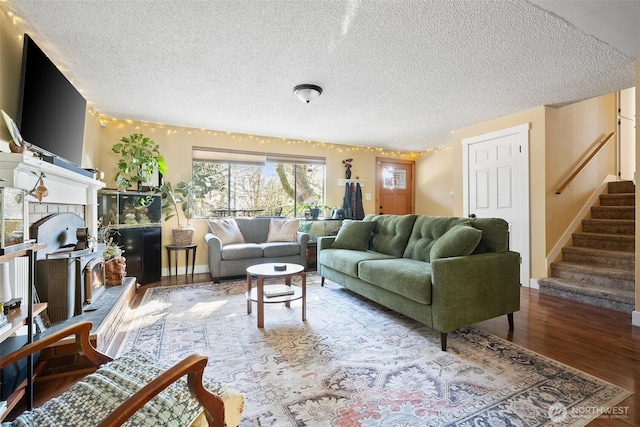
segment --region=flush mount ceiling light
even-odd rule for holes
[[[316,85],[310,84],[301,84],[294,87],[294,94],[302,101],[308,103],[313,100],[319,97],[322,92],[322,88]]]

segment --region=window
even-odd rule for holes
[[[317,200],[319,204],[324,204],[325,184],[325,169],[326,159],[322,157],[306,157],[277,154],[208,149],[195,147],[193,151],[193,181],[202,188],[199,199],[197,217],[229,216],[281,215],[290,217],[303,215],[298,208],[301,203]]]

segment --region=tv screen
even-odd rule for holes
[[[43,154],[56,156],[79,166],[82,161],[82,157],[86,104],[86,100],[74,87],[29,36],[25,34],[24,39],[23,56],[21,82],[21,95],[18,116],[16,121],[22,136],[27,143],[34,145],[33,150],[43,152]]]

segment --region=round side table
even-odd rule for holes
[[[247,302],[247,314],[251,313],[252,301],[257,303],[257,324],[258,328],[264,328],[264,303],[285,303],[286,307],[290,307],[290,302],[298,299],[302,299],[302,320],[306,321],[306,274],[302,265],[287,263],[266,263],[251,266],[246,269],[247,273],[247,290],[246,294]],[[265,278],[273,278],[276,277],[284,277],[285,285],[291,289],[292,293],[270,297],[266,297],[265,293],[265,289],[273,286],[264,285]],[[295,275],[301,275],[301,287],[291,286],[291,278]],[[253,277],[257,277],[257,285],[253,289]],[[275,268],[281,266],[285,269],[279,270]]]
[[[185,276],[188,275],[189,257],[190,253],[192,253],[192,268],[191,277],[193,278],[195,266],[195,260],[196,256],[197,244],[193,244],[189,245],[180,246],[176,245],[167,245],[166,248],[168,260],[169,275],[171,278],[172,260],[172,254],[175,262],[175,276],[178,277],[178,255],[180,251],[185,251]]]

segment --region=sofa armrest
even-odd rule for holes
[[[298,231],[296,235],[296,241],[300,246],[300,264],[306,269],[308,265],[307,256],[307,248],[310,237],[309,233]]]
[[[322,236],[317,238],[317,248],[318,254],[321,250],[331,248],[332,244],[335,240],[337,236]]]
[[[202,381],[208,359],[204,356],[194,354],[187,357],[171,367],[126,400],[114,411],[100,423],[98,427],[113,427],[120,426],[130,418],[134,413],[140,409],[153,398],[183,376],[187,374],[187,381],[190,392],[198,401],[204,410],[209,425],[223,427],[225,423],[225,412],[224,403],[222,399],[205,388]]]
[[[215,279],[220,277],[221,271],[222,249],[222,242],[218,237],[211,233],[206,233],[204,236],[204,240],[207,246],[208,252],[208,258],[207,258],[210,271],[210,275]]]
[[[70,326],[58,331],[42,337],[37,341],[26,345],[14,352],[0,358],[0,368],[10,365],[26,357],[44,349],[70,336],[75,335],[75,346],[78,353],[85,356],[96,368],[99,366],[112,360],[112,358],[96,349],[90,342],[90,335],[92,327],[92,323],[87,321],[83,321]]]
[[[520,255],[515,252],[505,252],[501,253],[486,253],[461,257],[443,258],[432,261],[432,297],[433,327],[442,332],[446,332],[475,323],[518,311],[520,307]]]

